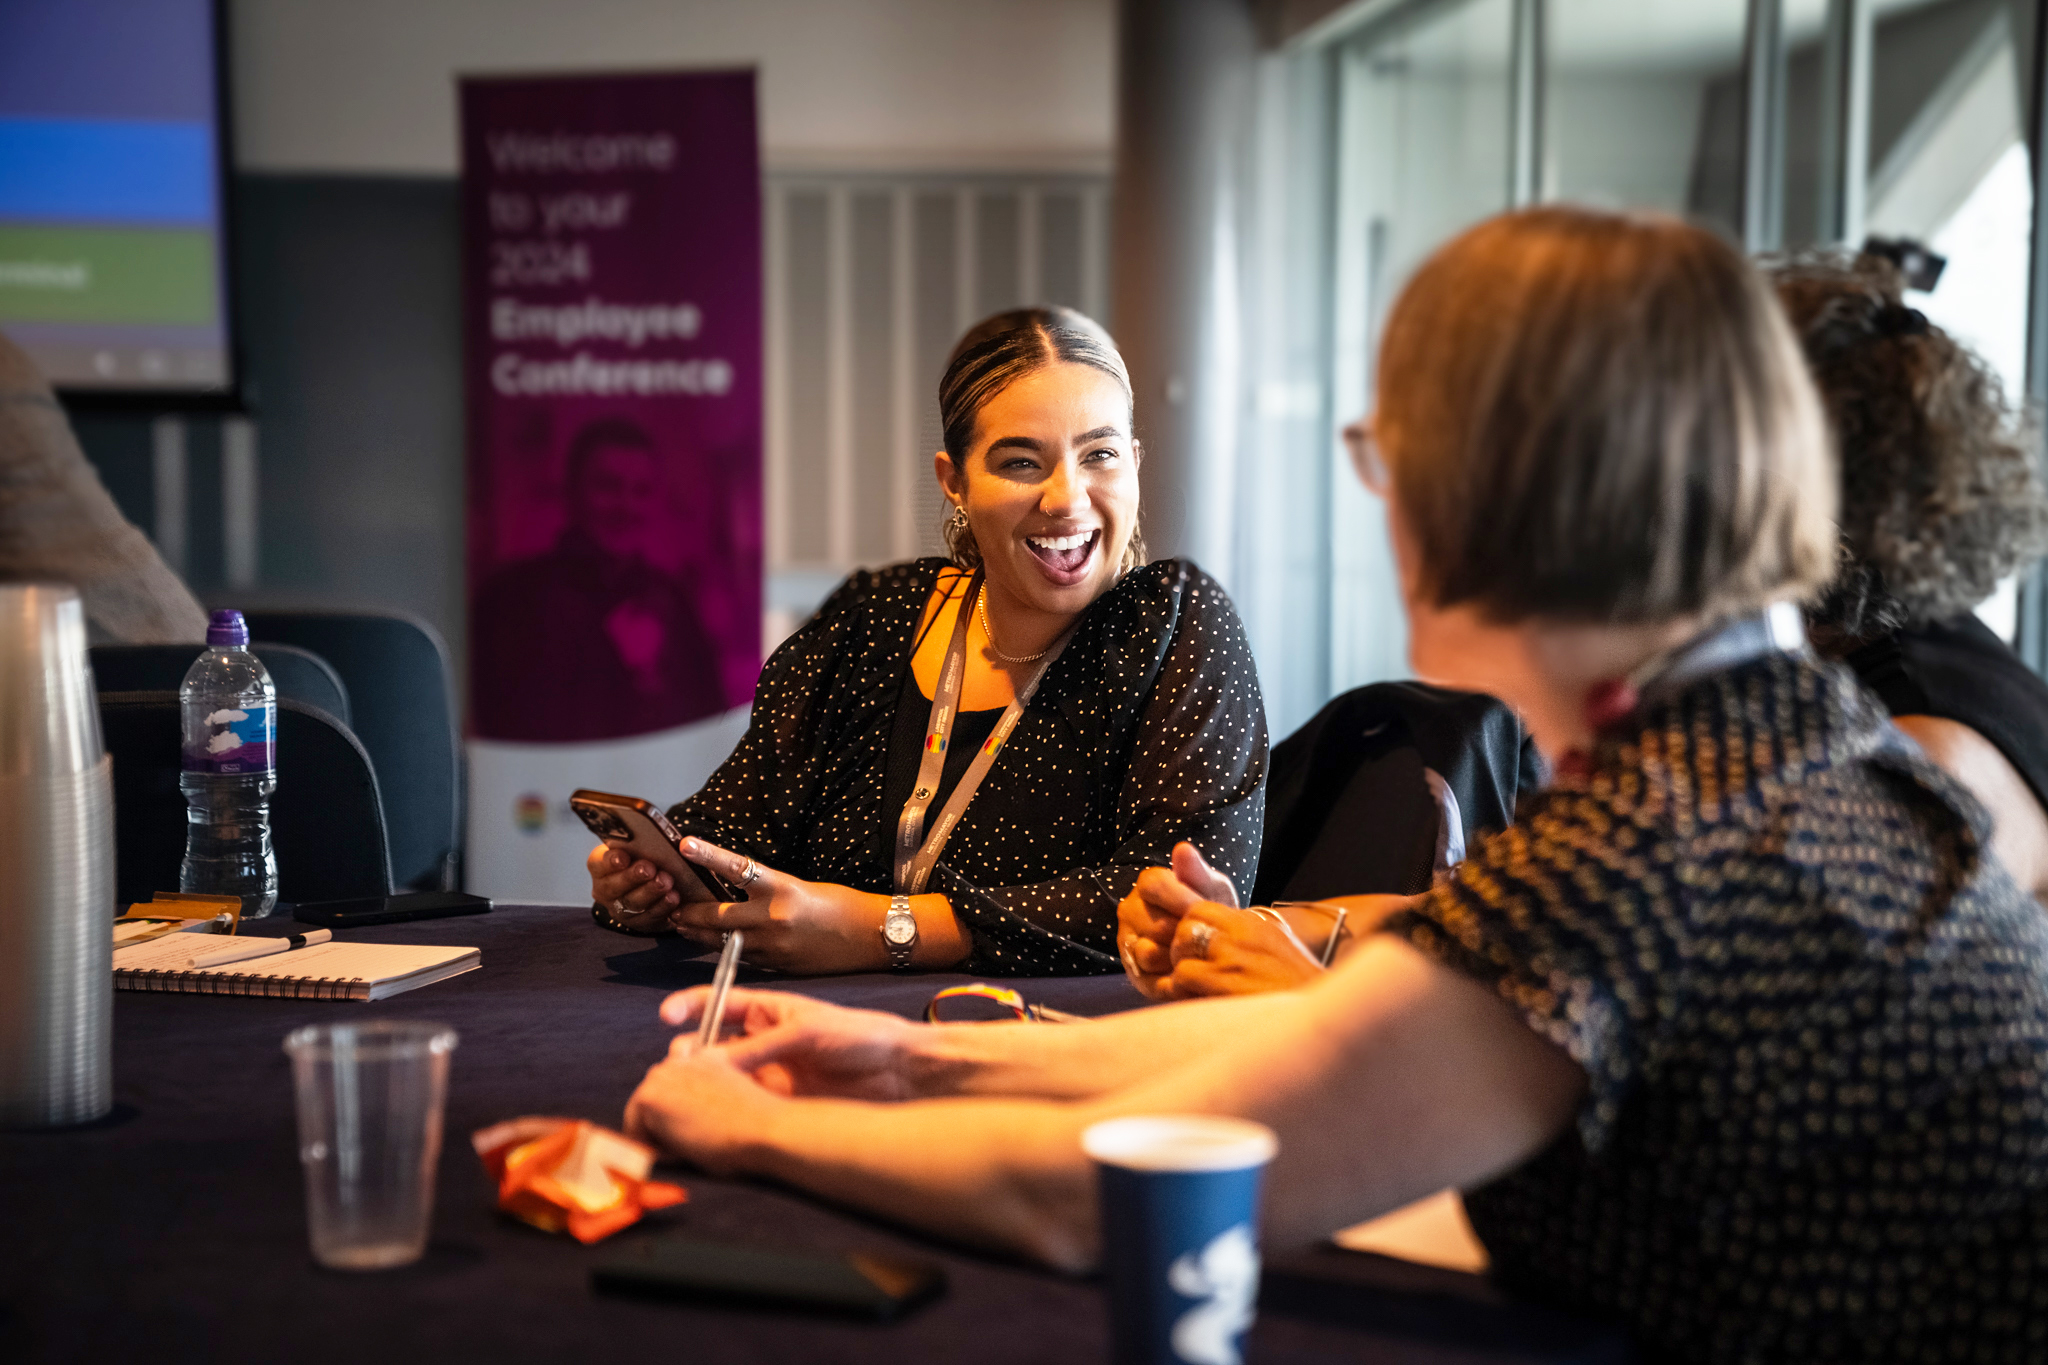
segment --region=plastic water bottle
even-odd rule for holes
[[[180,690],[182,721],[182,788],[188,804],[188,839],[179,877],[181,891],[242,897],[244,919],[269,915],[277,903],[278,873],[269,827],[269,803],[276,786],[276,689],[262,662],[247,650],[248,630],[240,611],[214,611],[208,630],[208,650],[189,668]]]

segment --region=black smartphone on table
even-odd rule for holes
[[[426,891],[341,900],[297,903],[289,907],[292,918],[299,922],[338,930],[485,913],[492,909],[492,901],[486,897],[451,891]]]
[[[603,1291],[640,1296],[765,1307],[799,1308],[884,1321],[892,1321],[942,1293],[947,1285],[943,1267],[927,1262],[866,1252],[835,1256],[779,1251],[670,1236],[646,1239],[628,1246],[592,1269],[592,1285]]]
[[[594,835],[606,844],[629,853],[634,860],[644,859],[670,874],[682,901],[733,903],[747,898],[712,873],[683,857],[680,847],[682,837],[661,809],[642,799],[580,788],[570,796],[570,807]]]

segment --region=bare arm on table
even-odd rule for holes
[[[1559,1049],[1537,1037],[1490,989],[1426,957],[1403,941],[1379,937],[1310,987],[1294,993],[1191,1002],[1081,1026],[980,1026],[927,1030],[937,1041],[906,1041],[874,1028],[875,1065],[843,1071],[826,1094],[810,1087],[830,1053],[850,1060],[856,1030],[819,1012],[782,1046],[775,1023],[732,1045],[690,1056],[687,1042],[651,1070],[626,1110],[629,1129],[714,1170],[763,1174],[930,1229],[1077,1270],[1096,1261],[1099,1236],[1092,1169],[1078,1146],[1081,1129],[1102,1118],[1134,1113],[1185,1112],[1239,1114],[1274,1126],[1282,1144],[1267,1184],[1266,1235],[1282,1244],[1303,1241],[1450,1185],[1467,1186],[1525,1161],[1565,1127],[1585,1089],[1585,1074]],[[1081,1094],[1109,1080],[1084,1099],[913,1098],[923,1092],[978,1097],[1005,1083],[1035,1094]],[[1085,1069],[1087,1083],[1061,1084],[1063,1068]],[[886,1104],[837,1097],[849,1093],[904,1100]]]

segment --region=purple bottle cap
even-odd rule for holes
[[[242,613],[235,610],[217,610],[212,613],[207,633],[207,645],[215,646],[246,647],[249,641],[249,633]]]

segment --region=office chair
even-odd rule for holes
[[[293,699],[279,699],[277,722],[279,778],[271,809],[271,831],[279,868],[280,901],[293,903],[385,895],[393,889],[383,810],[371,760],[353,734],[332,715]],[[116,848],[116,897],[120,906],[151,899],[156,891],[177,889],[188,824],[186,804],[180,786],[180,712],[175,690],[101,692],[98,697],[104,744],[113,758]]]
[[[178,690],[187,671],[204,646],[155,644],[146,645],[112,644],[93,647],[89,653],[97,690],[111,692]],[[347,688],[330,663],[313,652],[290,645],[256,642],[249,647],[270,674],[280,699],[293,699],[327,712],[346,726],[352,721]]]
[[[1542,783],[1542,762],[1512,711],[1492,697],[1409,682],[1383,682],[1358,688],[1339,696],[1273,750],[1269,771],[1265,829],[1252,904],[1366,893],[1412,894],[1428,889],[1439,863],[1461,859],[1467,840],[1511,824],[1518,795]]]
[[[372,759],[382,795],[396,885],[403,889],[454,889],[459,883],[462,830],[460,750],[450,666],[445,645],[428,624],[400,613],[260,610],[245,613],[253,639],[278,640],[316,653],[332,664],[346,685],[353,711],[351,727]]]

